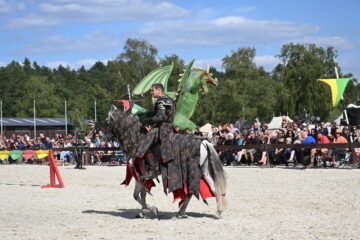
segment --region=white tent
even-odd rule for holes
[[[282,120],[285,119],[288,121],[286,122],[292,122],[292,120],[287,116],[281,116],[277,117],[273,117],[273,118],[269,124],[268,123],[268,128],[271,129],[276,129],[281,128]]]
[[[212,127],[211,129],[212,125],[209,123],[207,123],[198,129],[201,131],[199,132],[208,133],[212,132]]]
[[[336,125],[341,125],[341,120],[343,117],[343,113],[342,113],[332,122],[336,122]]]

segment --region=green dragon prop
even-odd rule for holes
[[[160,83],[164,86],[165,94],[175,99],[176,101],[176,111],[173,125],[178,127],[182,130],[189,129],[193,132],[197,125],[190,120],[195,110],[199,96],[199,92],[201,89],[205,95],[208,91],[207,84],[218,86],[218,80],[212,77],[212,73],[209,73],[209,67],[208,70],[192,68],[194,61],[193,59],[180,75],[179,83],[177,92],[169,92],[167,88],[169,78],[173,69],[173,65],[165,66],[154,70],[144,77],[134,89],[132,94],[138,95],[143,94],[150,90],[151,86],[156,83]],[[143,112],[146,110],[136,105],[132,109],[132,113]]]

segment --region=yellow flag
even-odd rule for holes
[[[349,82],[350,78],[339,78],[337,79],[318,79],[321,81],[329,85],[331,89],[332,98],[332,102],[333,106],[336,106],[342,97],[347,84]]]
[[[4,161],[5,160],[9,157],[10,153],[10,151],[0,151],[0,160]]]
[[[36,150],[35,152],[38,159],[39,157],[39,159],[47,157],[49,154],[49,150]]]

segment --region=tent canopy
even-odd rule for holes
[[[212,132],[212,127],[211,129],[212,125],[209,123],[207,123],[198,129],[201,131],[199,132],[208,133]]]
[[[269,124],[268,123],[268,128],[270,129],[274,129],[281,128],[282,120],[285,119],[288,121],[286,122],[290,122],[294,121],[292,120],[287,116],[280,116],[278,117],[273,117],[273,118]]]

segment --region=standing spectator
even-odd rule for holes
[[[297,139],[298,135],[300,135],[301,131],[301,129],[299,128],[297,123],[293,123],[293,128],[294,134]]]
[[[240,132],[240,131],[238,128],[234,127],[234,124],[230,124],[229,127],[229,132],[233,134],[235,134],[236,130],[238,132]]]
[[[261,127],[261,123],[258,117],[256,117],[254,123],[255,124],[256,123],[259,128]]]
[[[213,126],[211,127],[212,133],[211,131],[208,135],[208,141],[212,143],[213,144],[214,144],[214,140],[215,136],[219,136],[219,135],[217,127]]]

